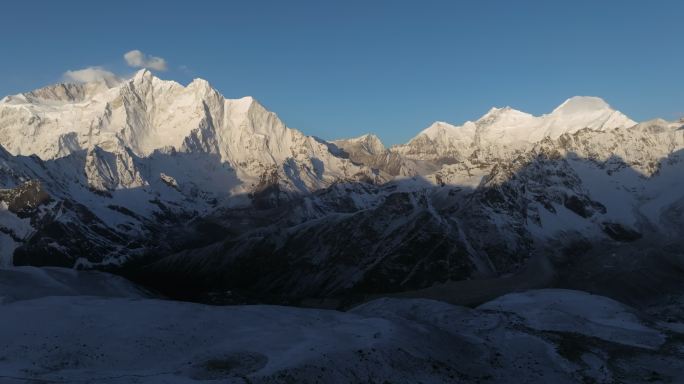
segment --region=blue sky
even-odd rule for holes
[[[0,19],[3,35],[0,41],[0,95],[16,93],[60,81],[66,71],[98,66],[123,76],[132,73],[122,54],[135,49],[164,59],[169,70],[156,72],[159,77],[186,83],[196,76],[207,79],[227,97],[254,96],[291,126],[328,140],[375,132],[389,145],[406,141],[435,120],[457,123],[477,118],[493,106],[511,106],[537,115],[548,112],[573,95],[597,95],[638,121],[656,117],[672,119],[684,116],[684,2],[680,1],[410,1],[122,1],[110,2],[80,1],[14,1],[4,4]]]

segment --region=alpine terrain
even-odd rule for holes
[[[160,79],[144,68],[127,80],[54,85],[0,99],[0,267],[0,381],[15,382],[187,382],[217,380],[228,382],[508,382],[512,374],[523,382],[677,382],[684,371],[684,120],[635,122],[598,97],[573,96],[546,115],[536,116],[507,107],[493,108],[477,120],[457,125],[437,121],[406,143],[388,148],[373,134],[327,142],[289,127],[252,97],[226,99],[205,80],[197,79],[186,85]],[[49,317],[51,323],[34,333],[32,325]],[[12,337],[25,334],[20,346]]]

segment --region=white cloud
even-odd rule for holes
[[[129,66],[136,68],[146,67],[147,68],[160,71],[164,71],[167,70],[167,65],[166,60],[160,57],[151,56],[143,53],[139,50],[133,50],[124,54],[124,58]]]
[[[96,67],[90,67],[78,70],[68,71],[63,74],[63,78],[66,82],[77,83],[99,82],[103,82],[110,86],[112,86],[122,81],[122,79],[115,75],[115,74],[100,67],[94,66]]]

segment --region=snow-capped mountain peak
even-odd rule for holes
[[[565,133],[571,133],[584,128],[588,128],[596,130],[610,130],[616,128],[624,128],[633,126],[637,123],[618,111],[613,109],[609,104],[599,97],[577,96],[569,99],[564,102],[547,115],[541,116],[539,125],[537,129],[538,133],[535,138],[539,138],[539,133],[552,138],[556,138]]]
[[[487,113],[476,121],[484,121],[497,118],[504,116],[532,116],[526,113],[515,109],[509,106],[503,107],[492,107]]]
[[[523,125],[530,125],[535,118],[533,115],[517,110],[507,106],[502,108],[491,108],[488,112],[475,122],[480,130],[497,129],[506,129]]]
[[[514,148],[527,147],[548,137],[555,139],[566,133],[573,133],[584,128],[602,131],[633,126],[635,122],[620,112],[613,109],[603,100],[597,97],[577,96],[567,100],[548,114],[537,116],[508,107],[493,108],[475,122],[469,121],[458,127],[444,122],[435,122],[406,144],[394,147],[397,152],[418,160],[434,159],[447,157],[464,158],[477,149],[487,148],[499,152]]]
[[[384,145],[378,136],[370,133],[358,137],[349,139],[339,140],[333,143],[339,143],[344,142],[349,145],[354,144],[360,146],[364,150],[370,154],[376,155],[383,153],[386,149]]]
[[[586,113],[590,111],[603,110],[613,110],[607,102],[601,98],[590,96],[574,96],[565,101],[553,110],[552,114],[563,114]]]
[[[333,182],[364,174],[371,175],[373,171],[330,152],[327,145],[294,129],[288,128],[281,120],[252,97],[226,99],[205,80],[195,79],[185,87],[174,81],[161,80],[145,68],[129,79],[111,88],[101,83],[61,84],[6,98],[0,104],[0,144],[14,155],[36,155],[45,160],[59,159],[77,153],[88,153],[88,185],[95,190],[109,190],[150,184],[139,162],[144,162],[160,150],[164,153],[193,153],[204,158],[205,162],[218,161],[235,172],[232,182],[221,184],[227,193],[247,193],[264,182],[280,184],[285,190],[310,191],[324,187]],[[164,174],[174,173],[166,168]],[[109,157],[101,151],[112,153]]]
[[[142,79],[146,79],[150,80],[154,78],[155,77],[152,72],[149,69],[143,68],[139,70],[138,70],[133,77],[133,79],[138,79],[138,80]]]

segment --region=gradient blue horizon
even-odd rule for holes
[[[326,139],[357,136],[369,132],[377,133],[386,144],[403,143],[436,120],[457,124],[477,118],[494,106],[509,106],[538,115],[546,113],[572,95],[600,96],[613,106],[639,121],[659,117],[672,120],[684,116],[684,29],[681,22],[684,1],[590,1],[564,1],[264,1],[242,2],[119,1],[115,2],[57,1],[7,2],[0,16],[4,37],[0,43],[0,97],[59,82],[64,72],[97,65],[121,75],[135,71],[124,64],[123,53],[135,49],[167,59],[170,69],[156,75],[185,83],[198,76],[206,79],[227,97],[254,96],[292,127]]]

